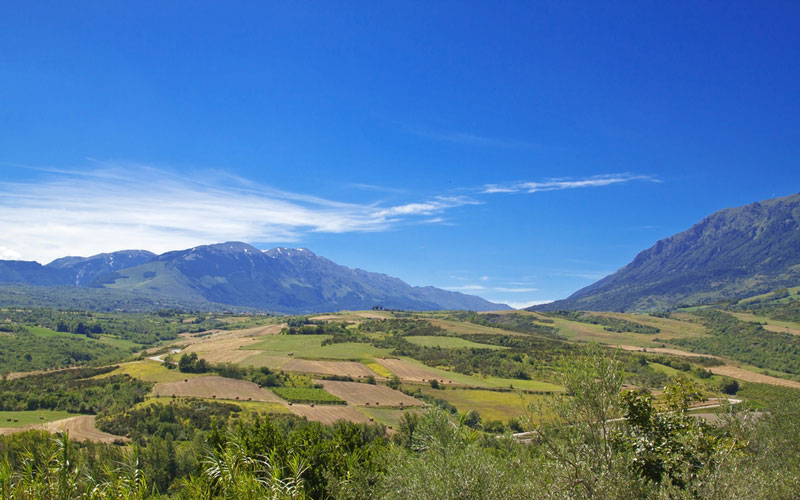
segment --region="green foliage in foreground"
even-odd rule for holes
[[[563,364],[561,382],[567,392],[530,411],[538,419],[527,421],[527,442],[487,435],[444,412],[433,410],[420,416],[404,415],[392,440],[386,438],[382,427],[343,423],[327,427],[293,417],[211,422],[209,431],[198,430],[190,442],[152,435],[129,449],[108,445],[81,445],[35,432],[0,438],[0,495],[10,499],[213,499],[217,500],[294,499],[388,500],[425,499],[463,500],[582,499],[598,500],[671,499],[740,499],[744,500],[795,499],[800,485],[800,405],[797,400],[777,404],[759,418],[727,408],[718,427],[694,419],[687,412],[688,404],[697,397],[696,388],[687,380],[677,380],[667,389],[664,404],[657,405],[646,393],[622,392],[622,365],[593,346],[586,353]],[[148,420],[161,419],[164,405],[147,416]]]

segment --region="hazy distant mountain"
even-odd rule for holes
[[[69,274],[60,270],[54,269],[49,269],[37,262],[29,261],[0,260],[0,282],[7,283],[14,283],[27,284],[41,286],[48,286],[63,285],[67,283],[70,278]]]
[[[66,257],[57,259],[45,266],[46,268],[61,270],[68,274],[70,282],[65,284],[73,286],[83,286],[90,283],[103,274],[143,264],[155,258],[156,254],[143,250],[125,250],[111,253],[104,253],[88,257]]]
[[[800,193],[791,196],[763,201],[740,207],[722,210],[706,218],[686,231],[657,242],[654,246],[642,252],[629,264],[612,274],[562,300],[530,308],[532,310],[588,310],[631,311],[667,308],[682,304],[694,304],[753,295],[785,286],[800,285]]]
[[[104,288],[183,300],[195,307],[199,303],[208,302],[290,313],[334,311],[345,309],[367,309],[377,306],[396,309],[417,310],[459,309],[483,310],[508,309],[506,305],[491,303],[479,297],[427,287],[413,287],[396,278],[381,274],[341,266],[306,249],[279,248],[263,251],[244,243],[230,242],[155,255],[142,251],[126,251],[97,255],[89,258],[69,257],[56,260],[46,266],[33,262],[0,261],[0,282],[40,285]]]
[[[374,306],[409,310],[464,309],[482,310],[507,308],[507,306],[492,303],[478,297],[426,287],[412,287],[400,280],[389,276],[341,266],[306,249],[279,248],[263,251],[244,243],[231,242],[166,253],[145,264],[114,274],[100,277],[97,284],[116,289],[157,293],[169,296],[179,296],[290,313],[332,311],[347,309],[368,309]]]
[[[17,283],[41,286],[84,286],[94,281],[97,276],[121,269],[142,264],[153,259],[156,255],[150,252],[141,250],[126,250],[117,252],[100,254],[89,257],[66,257],[58,259],[44,266],[36,262],[26,261],[6,261],[0,260],[0,283]]]

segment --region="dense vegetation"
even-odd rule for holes
[[[547,318],[541,318],[533,316],[529,314],[513,313],[500,314],[494,313],[479,313],[468,311],[466,312],[457,312],[451,313],[454,319],[471,322],[471,323],[524,333],[558,337],[558,329],[551,325],[553,321]]]
[[[117,367],[84,368],[43,373],[10,380],[0,380],[0,410],[35,410],[39,409],[62,410],[74,413],[95,414],[102,412],[112,412],[124,409],[144,400],[144,396],[151,390],[152,384],[124,375],[106,375]]]
[[[655,334],[660,333],[660,329],[655,327],[619,318],[595,314],[579,311],[554,311],[545,314],[583,323],[602,325],[605,331],[620,333],[627,332],[647,334]]]
[[[385,499],[599,499],[793,499],[800,486],[800,408],[796,401],[775,406],[757,421],[731,408],[716,427],[688,415],[688,404],[698,397],[697,388],[686,379],[675,379],[658,402],[646,393],[623,391],[621,365],[596,348],[561,365],[561,381],[568,394],[555,396],[531,410],[524,444],[514,439],[486,435],[465,418],[458,420],[434,409],[420,416],[406,413],[390,440],[382,427],[343,423],[326,426],[291,417],[245,417],[221,404],[174,402],[132,410],[117,422],[123,427],[136,420],[137,444],[125,449],[110,445],[77,444],[34,431],[0,438],[0,488],[5,498],[166,499]],[[215,414],[215,419],[202,420],[203,408]]]
[[[210,401],[189,399],[181,402],[172,401],[167,404],[158,402],[139,408],[134,408],[119,412],[111,412],[97,420],[97,424],[100,429],[106,432],[117,435],[128,436],[140,443],[145,443],[147,438],[155,436],[166,439],[169,435],[173,440],[184,441],[190,441],[197,430],[206,431],[210,430],[214,421],[227,421],[231,416],[242,412],[241,408],[235,404]]]
[[[800,337],[784,333],[766,330],[760,325],[741,321],[727,313],[712,309],[703,309],[695,313],[706,325],[711,335],[699,338],[670,339],[670,343],[713,355],[729,357],[762,368],[766,368],[793,374],[800,374]]]
[[[46,332],[35,334],[23,326],[14,326],[6,324],[0,326],[0,375],[12,372],[29,371],[84,364],[104,364],[116,361],[130,354],[130,350],[102,343],[85,337],[73,335],[57,335]]]
[[[800,299],[781,301],[781,299],[788,298],[788,295],[779,294],[777,295],[770,294],[765,300],[755,301],[742,304],[737,304],[732,308],[752,312],[757,315],[780,321],[800,322]],[[789,294],[788,290],[784,289],[784,293]]]

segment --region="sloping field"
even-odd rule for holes
[[[434,325],[448,331],[460,334],[488,334],[499,335],[522,336],[527,335],[523,333],[505,330],[497,328],[474,324],[467,322],[439,319],[430,319],[429,321]]]
[[[708,367],[708,370],[715,374],[722,375],[749,382],[775,385],[800,389],[800,382],[788,380],[752,372],[741,368],[727,365],[723,366]]]
[[[544,397],[513,392],[499,392],[486,390],[460,389],[435,390],[431,388],[422,388],[423,392],[452,403],[460,412],[465,413],[475,409],[485,419],[506,421],[524,414],[528,403]]]
[[[654,335],[642,334],[646,337],[657,337],[661,339],[684,338],[688,338],[701,336],[706,333],[706,328],[692,316],[685,320],[670,318],[662,318],[643,314],[623,313],[603,312],[598,314],[604,316],[620,319],[658,328],[662,331]]]
[[[325,424],[331,424],[339,420],[344,420],[357,423],[369,423],[369,417],[359,411],[353,407],[348,406],[318,405],[311,406],[307,405],[294,404],[289,409],[298,416],[304,417],[311,421],[316,421]]]
[[[764,329],[776,332],[788,333],[794,335],[800,335],[800,324],[772,319],[750,313],[732,312],[727,312],[730,314],[743,321],[750,322],[756,322],[761,323]]]
[[[689,357],[695,357],[718,358],[720,357],[708,354],[702,354],[679,350],[678,349],[654,347],[644,347],[625,345],[619,345],[618,347],[624,350],[629,351],[640,352],[657,353],[675,355]]]
[[[17,433],[29,430],[42,430],[52,433],[57,433],[68,431],[71,440],[80,442],[87,441],[110,443],[117,441],[129,441],[126,437],[109,434],[101,431],[95,427],[95,416],[91,415],[80,415],[41,424],[28,425],[23,427],[9,428],[0,428],[0,435]]]
[[[408,336],[404,339],[414,344],[426,347],[436,347],[454,349],[461,349],[472,348],[496,350],[501,350],[508,349],[507,347],[474,342],[457,337],[439,336]]]
[[[77,441],[87,441],[109,443],[116,441],[128,441],[128,438],[103,432],[95,427],[95,415],[83,415],[48,423],[42,426],[43,430],[53,433],[68,431],[71,439]]]
[[[354,382],[332,381],[314,381],[322,384],[326,391],[354,405],[385,406],[418,406],[423,405],[421,401],[417,399],[406,395],[399,391],[390,388],[386,386]]]
[[[0,411],[0,433],[3,429],[14,428],[18,428],[46,423],[52,421],[60,420],[77,415],[63,411],[37,410],[33,411]]]
[[[150,359],[120,364],[117,369],[109,373],[97,376],[97,378],[102,378],[117,375],[127,374],[134,378],[154,383],[182,381],[187,378],[192,379],[202,376],[198,374],[181,373],[176,369],[169,369],[162,363]]]
[[[429,382],[432,378],[447,385],[458,385],[471,387],[521,389],[530,391],[553,392],[562,392],[563,388],[554,384],[533,380],[508,379],[488,376],[467,375],[427,366],[419,361],[409,358],[398,359],[394,358],[377,359],[383,365],[402,379],[411,382]]]
[[[424,410],[418,407],[411,409],[399,409],[375,407],[372,406],[368,407],[359,407],[358,410],[374,420],[375,421],[394,428],[397,429],[404,413],[409,412],[407,413],[421,414]]]
[[[351,342],[322,345],[323,341],[330,339],[331,335],[275,335],[261,338],[259,342],[247,346],[247,349],[259,350],[270,356],[292,356],[296,358],[344,360],[357,361],[371,361],[373,357],[388,354],[389,349],[377,348],[368,344]]]
[[[268,402],[281,402],[283,401],[270,391],[261,388],[255,383],[239,380],[216,376],[206,376],[183,381],[160,383],[154,387],[154,395],[165,397],[177,396],[182,397],[214,398],[218,399],[245,400]]]
[[[359,378],[364,378],[378,375],[360,362],[342,361],[319,361],[291,358],[281,366],[281,370],[314,374],[349,376]]]
[[[440,374],[426,367],[413,364],[405,360],[394,358],[385,358],[375,360],[403,380],[415,382],[427,382],[433,379],[437,379],[441,383],[452,384],[456,383],[451,379],[442,377]]]
[[[211,363],[240,363],[253,355],[253,351],[251,351],[235,348],[228,350],[218,349],[220,350],[206,350],[205,345],[201,344],[196,346],[192,346],[181,352],[196,352],[199,357]]]

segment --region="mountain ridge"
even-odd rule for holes
[[[723,300],[732,300],[764,292],[784,286],[791,286],[800,282],[800,193],[718,211],[706,217],[686,230],[656,242],[653,246],[641,252],[628,264],[615,272],[561,300],[528,308],[530,310],[600,310],[624,312],[666,309],[682,304],[691,305]]]
[[[495,304],[479,297],[427,287],[413,287],[394,277],[339,265],[304,248],[292,249],[282,247],[261,250],[243,242],[227,242],[172,251],[157,255],[143,250],[128,250],[86,257],[68,257],[57,259],[45,266],[34,262],[14,261],[0,261],[0,282],[45,286],[72,286],[80,288],[110,289],[184,299],[194,304],[205,301],[213,303],[286,313],[330,312],[345,309],[367,309],[378,306],[395,309],[421,310],[456,309],[484,310],[509,308],[504,304]]]

